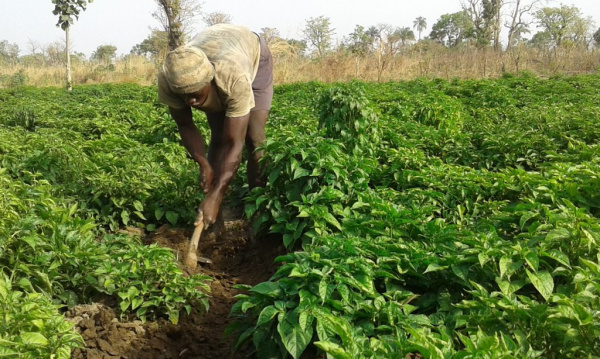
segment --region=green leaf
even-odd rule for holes
[[[537,272],[539,265],[539,259],[536,253],[532,251],[530,251],[524,255],[525,259],[530,268],[535,272]]]
[[[48,340],[46,337],[39,333],[35,332],[24,332],[20,334],[20,337],[24,344],[30,345],[41,346],[45,346],[48,344]]]
[[[315,346],[320,349],[327,354],[336,359],[352,359],[352,356],[345,351],[341,346],[335,343],[329,342],[319,341],[315,341]]]
[[[499,265],[500,277],[503,278],[507,271],[509,267],[512,262],[512,257],[508,256],[502,256],[499,261]]]
[[[37,243],[39,238],[37,236],[33,235],[30,236],[22,237],[21,240],[22,241],[26,243],[34,250],[35,250],[36,246]]]
[[[568,239],[571,237],[571,233],[565,228],[558,228],[551,230],[546,236],[546,241],[560,241]]]
[[[340,224],[336,218],[330,213],[326,212],[323,216],[326,221],[330,224],[334,226],[339,230],[342,231],[342,228]]]
[[[133,205],[134,207],[137,211],[142,212],[143,210],[143,206],[141,202],[136,200],[136,201],[133,202]]]
[[[554,287],[554,283],[551,274],[546,271],[540,271],[536,273],[530,272],[532,271],[527,270],[527,274],[531,282],[538,291],[544,298],[547,302],[548,301],[553,291]]]
[[[281,288],[279,284],[274,282],[263,282],[253,287],[250,291],[253,292],[271,297],[277,297],[281,295]]]
[[[423,273],[435,272],[447,269],[449,267],[440,265],[437,263],[432,263],[430,264],[429,264],[425,271]]]
[[[176,225],[178,220],[179,216],[176,212],[172,211],[167,211],[166,213],[166,217],[169,222],[173,225]]]
[[[164,210],[159,208],[155,210],[155,214],[156,220],[160,220],[163,216],[165,213],[165,211]]]
[[[319,287],[319,295],[323,304],[324,304],[327,296],[327,293],[328,285],[325,279],[324,278],[320,280]]]
[[[144,301],[143,298],[139,298],[137,297],[132,299],[132,305],[131,309],[134,310],[140,306]]]
[[[127,225],[129,221],[130,217],[129,212],[127,210],[123,210],[121,213],[121,217],[123,224]]]
[[[120,302],[120,308],[122,312],[124,312],[129,308],[130,302],[129,300],[122,300],[124,301]],[[121,294],[120,292],[119,294]]]
[[[72,205],[69,209],[69,216],[73,216],[77,210],[78,204],[79,203],[76,203]]]
[[[561,251],[559,250],[551,250],[541,253],[542,255],[553,259],[569,268],[571,268],[569,257]]]
[[[469,266],[465,265],[451,265],[451,269],[455,275],[459,277],[461,279],[466,282],[468,282]]]
[[[296,316],[295,312],[288,312],[284,317],[282,321],[278,324],[277,329],[284,346],[294,359],[299,359],[311,340],[313,335],[313,330],[312,326],[307,327],[305,331],[301,329]]]
[[[271,305],[264,308],[263,309],[259,315],[256,326],[260,326],[265,324],[272,320],[274,317],[279,311],[272,305]]]

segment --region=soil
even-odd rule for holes
[[[225,227],[221,235],[208,232],[202,234],[197,255],[208,258],[213,262],[209,264],[199,263],[198,267],[191,272],[183,266],[184,257],[193,229],[171,228],[165,225],[149,235],[132,230],[127,230],[140,235],[146,244],[154,243],[173,249],[182,270],[187,274],[200,273],[211,276],[214,280],[211,284],[210,310],[205,314],[192,311],[191,315],[182,314],[178,324],[173,324],[164,318],[154,322],[129,321],[120,319],[114,309],[115,305],[109,301],[73,307],[66,314],[85,340],[85,347],[74,351],[72,357],[76,359],[133,358],[220,358],[245,358],[252,357],[250,349],[246,348],[234,353],[232,351],[232,338],[226,337],[224,332],[230,321],[228,317],[231,307],[235,302],[234,296],[240,292],[232,287],[237,284],[245,284],[254,285],[269,279],[275,271],[274,258],[285,253],[281,239],[265,237],[254,241],[248,237],[248,222],[241,219],[241,213],[226,208],[224,212]]]

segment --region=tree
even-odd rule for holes
[[[12,44],[7,41],[8,40],[4,40],[0,42],[0,64],[14,64],[17,62],[19,55],[19,46],[16,44]]]
[[[308,47],[307,42],[304,40],[290,39],[286,39],[285,41],[295,53],[304,56]]]
[[[51,0],[55,7],[52,14],[60,16],[56,26],[65,31],[65,39],[66,69],[66,87],[67,91],[72,91],[71,64],[69,42],[69,33],[70,27],[73,23],[73,16],[77,20],[81,11],[85,11],[87,4],[92,2],[94,0]]]
[[[408,27],[403,27],[395,30],[394,35],[395,37],[399,39],[402,45],[406,45],[409,41],[413,41],[415,40],[415,36],[413,31]]]
[[[375,43],[381,36],[381,29],[376,26],[372,26],[367,29],[366,34],[370,39],[371,43],[374,49],[376,47]]]
[[[43,52],[45,59],[48,64],[52,66],[63,65],[66,63],[66,59],[63,55],[66,51],[64,42],[56,41],[47,45],[43,48]]]
[[[161,30],[168,34],[168,45],[169,49],[174,49],[184,44],[185,38],[190,32],[190,28],[201,11],[201,5],[195,0],[156,0],[159,6],[157,10],[151,15],[158,20],[161,26]]]
[[[233,20],[231,16],[227,14],[220,12],[213,12],[203,16],[203,20],[208,27],[218,24],[230,24]]]
[[[366,31],[364,27],[360,25],[356,25],[354,30],[344,42],[344,45],[350,53],[360,56],[363,56],[367,54],[370,48],[372,41],[372,39]]]
[[[420,42],[422,31],[424,31],[427,27],[427,25],[426,18],[419,16],[413,22],[413,29],[417,30],[417,31],[419,35],[418,39]]]
[[[587,37],[587,33],[590,31],[592,23],[590,19],[584,19],[579,8],[572,6],[561,5],[560,7],[545,7],[535,12],[535,16],[539,24],[552,40],[553,44],[559,48],[565,40],[569,39],[575,42],[580,42]]]
[[[261,28],[261,31],[259,35],[262,39],[264,39],[266,43],[270,45],[271,44],[281,39],[280,34],[278,29],[269,27],[263,27],[265,28]]]
[[[467,2],[462,5],[464,10],[470,17],[472,24],[477,45],[481,47],[489,46],[492,42],[495,51],[500,51],[500,30],[501,10],[504,4],[504,0],[466,0]]]
[[[356,25],[354,30],[344,42],[345,48],[354,56],[355,60],[355,77],[359,78],[360,59],[366,55],[369,52],[372,41],[370,37],[366,32],[364,27],[360,25]]]
[[[331,48],[334,31],[331,27],[330,19],[324,16],[320,16],[316,18],[311,17],[306,23],[303,33],[308,44],[312,45],[315,49],[319,58],[323,57],[327,51]]]
[[[168,51],[168,34],[163,31],[154,29],[149,36],[140,43],[135,45],[131,50],[130,53],[133,54],[146,57],[151,57],[155,59],[161,59],[165,56]]]
[[[464,11],[460,11],[452,14],[443,14],[438,21],[433,25],[432,30],[429,36],[432,40],[438,41],[448,47],[454,47],[466,40],[474,38],[474,30],[472,21],[468,14]]]
[[[599,46],[600,48],[600,28],[598,28],[598,30],[593,34],[593,38],[595,43],[595,46]]]
[[[116,57],[116,52],[117,48],[115,46],[111,45],[101,45],[97,47],[97,49],[91,54],[91,59],[101,62],[107,63],[111,61],[112,59]]]
[[[395,28],[388,24],[379,24],[377,27],[378,31],[376,32],[379,34],[375,41],[375,45],[374,46],[377,57],[377,81],[381,81],[383,71],[388,67],[392,60],[398,52],[402,44],[402,30],[399,28]],[[412,37],[414,40],[414,33]],[[374,30],[372,33],[375,34]]]
[[[521,0],[514,0],[514,6],[509,16],[509,22],[504,25],[508,28],[508,32],[507,49],[508,49],[514,46],[522,39],[522,35],[530,32],[529,27],[532,21],[526,21],[526,15],[535,10],[535,9],[542,0],[535,0],[528,4],[526,4]]]

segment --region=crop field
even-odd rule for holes
[[[0,356],[11,358],[86,358],[90,357],[173,358],[253,357],[260,358],[567,358],[600,357],[600,75],[541,79],[526,74],[491,80],[419,80],[397,83],[304,83],[276,86],[263,160],[267,186],[248,192],[242,167],[226,198],[226,232],[220,237],[203,235],[199,253],[214,261],[190,272],[181,265],[196,209],[203,196],[198,187],[198,169],[179,142],[176,125],[156,98],[156,87],[122,85],[79,86],[70,93],[54,88],[19,88],[0,91]],[[210,133],[203,114],[195,113],[195,121],[206,136]]]

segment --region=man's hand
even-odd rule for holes
[[[200,169],[199,181],[199,185],[202,190],[205,194],[207,194],[212,190],[214,182],[214,172],[211,166],[207,163],[206,166],[202,166]]]
[[[194,225],[198,226],[200,219],[204,220],[205,228],[207,228],[215,222],[217,218],[221,201],[217,192],[210,192],[200,206],[198,211],[198,215],[194,224]],[[202,213],[202,216],[199,214]]]

